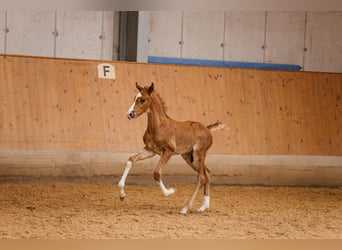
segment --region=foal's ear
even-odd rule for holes
[[[142,87],[136,82],[136,87],[139,91],[140,93],[143,88],[144,87]]]
[[[154,88],[154,83],[152,82],[150,87],[148,89],[148,93],[151,94],[153,92]]]

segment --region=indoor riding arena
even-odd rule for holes
[[[8,25],[5,33],[0,35],[0,195],[0,239],[342,239],[342,31],[331,24],[342,23],[342,12],[240,12],[218,11],[214,12],[92,11],[87,12],[31,11],[0,11],[0,22]],[[149,88],[152,83],[162,102],[168,116],[177,121],[197,121],[206,126],[219,122],[225,125],[224,129],[212,130],[212,145],[206,155],[205,164],[210,170],[210,207],[204,211],[197,211],[205,200],[202,185],[187,215],[180,212],[196,188],[198,175],[180,155],[174,154],[163,169],[161,176],[167,190],[176,190],[166,197],[155,179],[155,169],[161,159],[159,155],[134,163],[130,169],[131,157],[145,148],[143,137],[150,120],[151,108],[136,119],[128,119],[128,109],[142,96],[135,84]],[[119,182],[126,173],[125,196],[120,198]],[[193,152],[190,161],[197,162]],[[209,40],[208,31],[213,33]],[[237,31],[245,28],[245,33]]]

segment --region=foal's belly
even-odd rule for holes
[[[193,151],[193,146],[194,146],[192,142],[191,144],[183,145],[176,145],[175,152],[175,154],[183,154],[188,153],[192,151]]]
[[[193,146],[191,145],[186,146],[182,146],[170,144],[151,142],[145,142],[145,146],[147,150],[154,152],[156,154],[160,155],[165,151],[169,151],[167,150],[173,151],[174,155],[188,153],[192,151],[193,150]]]
[[[183,143],[185,142],[181,140],[183,139],[175,138],[175,137],[169,140],[161,139],[162,140],[157,140],[149,134],[144,135],[144,142],[146,149],[160,155],[165,151],[171,150],[174,154],[182,154],[192,152],[194,143],[191,141],[187,141],[187,143]]]

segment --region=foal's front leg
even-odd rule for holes
[[[124,200],[124,199],[126,195],[124,191],[125,182],[128,174],[133,165],[136,161],[147,159],[152,157],[156,154],[152,152],[144,148],[144,149],[137,154],[133,156],[129,157],[128,162],[127,160],[126,166],[124,170],[123,174],[118,184],[119,190],[119,196],[121,201]]]
[[[162,169],[173,155],[173,152],[169,151],[165,151],[161,156],[161,157],[157,166],[154,172],[154,179],[159,185],[161,189],[164,196],[168,196],[174,193],[176,191],[172,188],[166,188],[161,178]]]

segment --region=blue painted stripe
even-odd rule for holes
[[[262,63],[250,62],[242,62],[230,61],[208,60],[192,59],[180,58],[162,57],[148,56],[148,63],[169,64],[191,65],[194,66],[206,66],[221,67],[240,68],[263,69],[277,70],[281,70],[298,71],[302,69],[301,65],[285,64]]]

